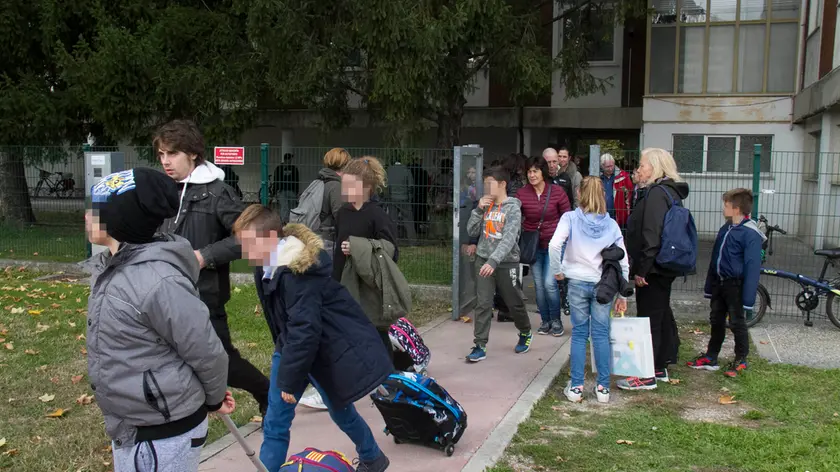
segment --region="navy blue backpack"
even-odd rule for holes
[[[657,186],[665,191],[671,202],[670,206],[665,216],[661,239],[661,246],[655,261],[657,265],[670,271],[685,275],[696,273],[698,238],[695,222],[689,210],[682,205],[680,201],[674,198],[669,190],[663,185]]]

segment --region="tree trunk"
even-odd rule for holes
[[[436,145],[438,149],[446,149],[451,151],[453,147],[461,144],[460,139],[461,127],[466,100],[462,91],[450,93],[447,106],[447,113],[438,113],[437,126],[438,124]]]
[[[0,149],[0,221],[19,224],[34,223],[35,217],[33,212],[25,174],[24,154]]]

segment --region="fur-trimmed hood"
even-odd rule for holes
[[[304,225],[293,223],[285,226],[283,230],[285,236],[281,241],[275,254],[272,254],[270,266],[275,270],[280,267],[286,267],[295,274],[301,274],[314,271],[319,272],[326,270],[329,275],[332,269],[329,256],[323,250],[323,243],[321,238]]]

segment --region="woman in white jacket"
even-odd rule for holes
[[[571,379],[563,392],[571,402],[580,402],[583,396],[586,344],[591,332],[592,342],[598,374],[598,380],[594,390],[599,403],[609,402],[610,382],[610,315],[611,303],[601,305],[596,299],[596,284],[601,280],[603,259],[601,252],[614,244],[626,253],[620,263],[625,280],[629,274],[629,266],[622,234],[618,225],[608,214],[603,185],[598,177],[586,177],[579,188],[578,207],[574,212],[568,212],[563,215],[549,244],[550,267],[558,280],[568,279],[568,296],[573,327],[572,331],[570,363],[571,367]],[[626,311],[626,299],[619,297],[615,303],[615,311],[622,312]]]

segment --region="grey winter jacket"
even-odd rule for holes
[[[320,216],[321,223],[318,235],[327,241],[335,241],[335,226],[339,209],[343,206],[344,202],[341,194],[341,179],[335,170],[327,168],[323,168],[319,171],[318,178],[324,181],[324,193],[321,213]]]
[[[582,176],[578,169],[576,164],[570,160],[565,170],[560,169],[558,173],[566,173],[572,181],[572,189],[574,197],[574,202],[572,202],[572,209],[574,210],[578,205],[578,194],[579,190],[582,180]]]
[[[89,378],[98,404],[104,415],[106,431],[118,448],[130,447],[134,444],[138,428],[163,425],[194,415],[206,405],[216,410],[224,399],[227,381],[228,358],[218,337],[211,326],[207,307],[199,298],[195,285],[199,275],[199,267],[191,245],[186,239],[172,235],[159,235],[155,242],[141,245],[123,244],[113,257],[107,250],[86,262],[91,274],[91,292],[88,303],[87,342]]]
[[[479,237],[476,254],[483,259],[494,269],[498,267],[510,268],[518,266],[520,258],[519,239],[522,224],[521,207],[521,201],[513,197],[507,197],[500,206],[495,204],[490,208],[484,210],[477,208],[473,210],[469,220],[467,230],[470,237]]]

